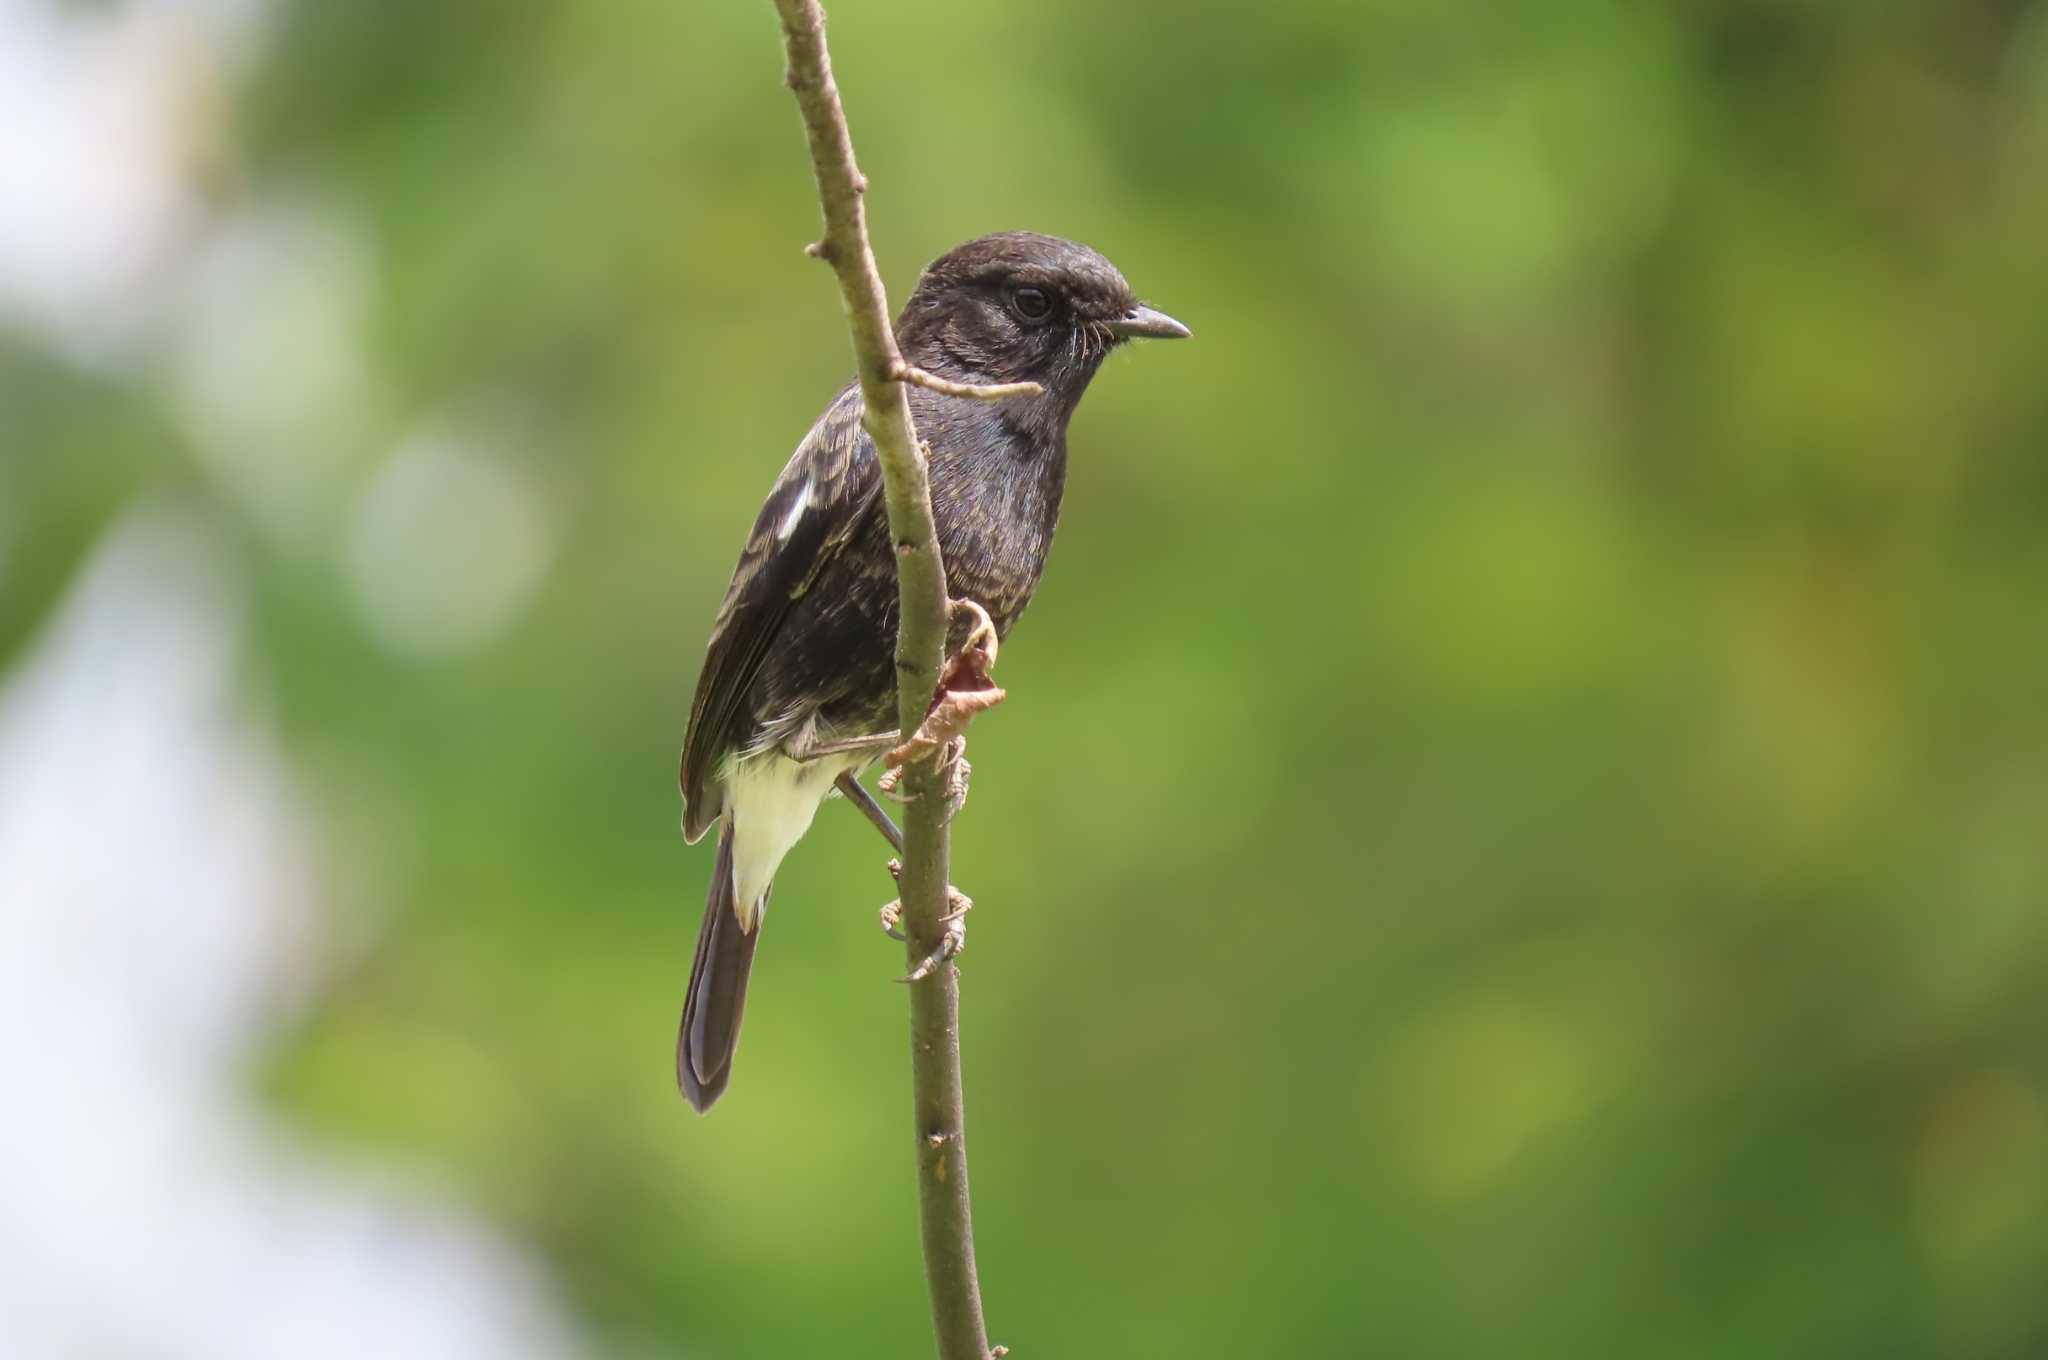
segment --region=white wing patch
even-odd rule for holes
[[[801,491],[778,527],[776,534],[777,541],[787,541],[794,532],[797,526],[810,506],[814,482],[807,479]]]

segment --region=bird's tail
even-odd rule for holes
[[[681,1021],[677,1057],[678,1080],[684,1095],[695,1110],[703,1114],[717,1100],[727,1085],[740,1028],[751,967],[765,911],[756,911],[753,931],[743,929],[735,909],[732,820],[729,816],[721,823],[719,844]]]

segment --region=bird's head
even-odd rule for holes
[[[1132,337],[1185,338],[1191,331],[1173,318],[1141,303],[1117,268],[1094,249],[1060,238],[1030,232],[1006,232],[971,240],[928,265],[897,322],[898,345],[909,362],[945,377],[978,382],[1038,381],[1058,404],[1071,408],[1110,349]]]

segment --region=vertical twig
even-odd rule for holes
[[[782,27],[789,83],[803,115],[825,223],[824,235],[809,251],[832,266],[844,298],[864,404],[864,422],[876,446],[897,558],[901,609],[896,654],[901,732],[916,732],[935,693],[948,626],[948,596],[930,501],[926,460],[917,441],[904,382],[917,380],[897,350],[883,284],[867,237],[863,201],[867,181],[857,167],[825,40],[823,12],[815,0],[775,0]],[[958,1030],[957,969],[948,961],[909,986],[918,1173],[923,1251],[939,1355],[945,1360],[986,1360],[989,1354],[973,1251]],[[940,947],[948,901],[948,838],[937,761],[924,759],[905,764],[906,810],[900,891],[908,959],[914,963]]]

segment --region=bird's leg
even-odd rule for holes
[[[903,834],[888,814],[860,782],[853,770],[841,771],[835,782],[837,788],[877,829],[899,855],[904,851]]]
[[[888,751],[899,743],[899,732],[892,730],[884,733],[820,741],[812,739],[792,743],[783,747],[782,752],[788,759],[801,763],[807,763],[826,756],[853,754],[872,755]]]

